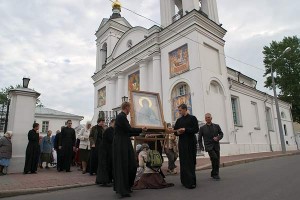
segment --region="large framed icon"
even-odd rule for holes
[[[165,124],[162,107],[159,95],[158,93],[147,92],[143,91],[131,91],[130,95],[131,111],[130,115],[131,117],[131,126],[137,128],[147,127],[148,131],[165,131]]]

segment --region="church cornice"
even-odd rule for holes
[[[238,82],[239,81],[237,81],[230,79],[230,90],[238,93],[246,95],[259,100],[264,101],[265,101],[267,97],[267,102],[271,104],[274,98],[273,96],[261,91],[254,88]],[[278,99],[280,106],[280,107],[288,109],[291,105],[288,103]]]

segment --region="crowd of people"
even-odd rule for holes
[[[45,137],[39,137],[39,124],[34,122],[32,130],[28,131],[28,142],[25,159],[24,174],[36,174],[39,166],[42,170],[44,162],[46,170],[50,168],[49,164],[53,164],[53,149],[56,153],[56,168],[58,172],[66,171],[71,173],[71,165],[77,165],[83,174],[96,175],[95,183],[104,187],[113,187],[113,190],[121,197],[129,197],[133,190],[148,189],[157,189],[170,187],[175,184],[165,182],[165,176],[161,169],[163,161],[163,150],[168,158],[168,174],[177,174],[175,163],[179,156],[180,168],[180,179],[183,186],[190,189],[196,188],[196,176],[195,172],[197,145],[196,134],[199,133],[198,140],[201,150],[206,150],[211,158],[212,166],[211,177],[216,180],[220,179],[219,174],[220,148],[219,141],[223,138],[223,133],[219,125],[212,123],[212,116],[208,112],[205,116],[206,124],[199,129],[197,117],[188,114],[187,107],[184,103],[177,108],[181,116],[172,128],[171,124],[167,124],[166,134],[161,134],[157,133],[153,134],[149,133],[147,127],[141,128],[132,128],[126,116],[130,113],[130,103],[124,102],[121,106],[122,112],[116,116],[116,119],[112,119],[108,127],[105,126],[105,119],[98,118],[96,126],[92,126],[91,122],[87,122],[85,127],[81,129],[77,135],[72,127],[72,121],[68,120],[66,125],[56,132],[56,135],[51,137],[52,133],[50,129]],[[4,137],[0,139],[0,175],[4,175],[4,169],[8,167],[12,152],[11,142],[12,132],[7,132]],[[131,137],[141,135],[145,136],[145,141],[135,146],[135,152],[132,143]],[[162,139],[148,141],[147,138],[155,137]]]

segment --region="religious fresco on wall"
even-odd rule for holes
[[[98,91],[98,107],[102,106],[106,104],[106,87],[104,87],[99,90]]]
[[[189,71],[189,60],[188,49],[188,45],[186,44],[174,50],[169,53],[170,74],[170,78],[174,77],[187,71]]]
[[[173,117],[173,121],[176,121],[180,116],[179,112],[178,107],[179,106],[182,104],[186,104],[188,109],[188,113],[191,114],[192,114],[192,109],[191,94],[186,94],[186,95],[174,97],[172,100],[172,107]]]
[[[140,73],[141,72],[137,71],[133,73],[128,76],[128,90],[131,91],[139,91],[140,89]]]

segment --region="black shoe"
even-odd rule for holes
[[[37,172],[31,172],[31,174],[37,174]]]
[[[214,178],[212,179],[216,180],[220,180],[221,179],[219,175],[216,175],[212,177]]]
[[[66,172],[73,172],[70,170],[66,170]]]
[[[195,189],[196,187],[196,185],[192,185],[186,188],[190,189]]]
[[[129,194],[122,194],[122,196],[121,194],[119,198],[124,198],[131,197],[131,195]]]
[[[101,187],[112,187],[112,184],[110,183],[103,183],[105,184],[100,184]]]

